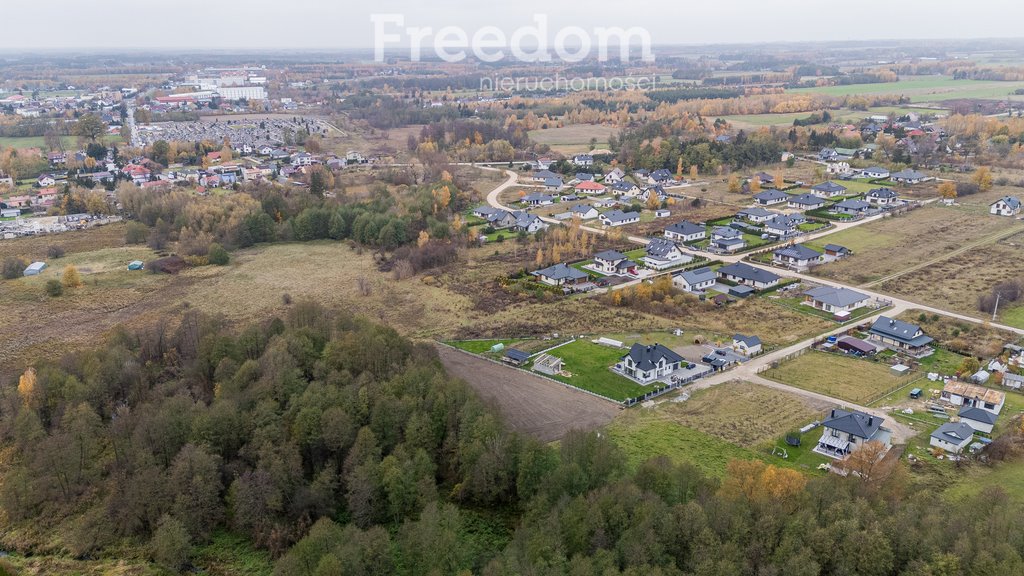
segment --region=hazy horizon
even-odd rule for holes
[[[269,0],[252,0],[239,7],[196,0],[181,0],[173,5],[144,5],[128,0],[99,0],[87,3],[76,0],[51,0],[44,11],[33,5],[13,4],[3,7],[5,29],[0,38],[0,51],[15,52],[77,50],[176,50],[180,51],[289,49],[294,50],[367,50],[373,47],[374,29],[370,14],[403,14],[406,26],[441,28],[454,25],[471,32],[493,25],[508,33],[519,27],[532,25],[533,14],[547,14],[552,37],[559,28],[576,25],[588,31],[609,26],[646,28],[654,45],[669,46],[775,43],[997,39],[1020,39],[1019,17],[1024,16],[1024,6],[1012,0],[979,0],[966,7],[951,0],[934,0],[927,9],[884,0],[865,0],[852,7],[847,16],[840,10],[823,10],[818,1],[799,0],[765,3],[755,0],[732,0],[688,6],[666,0],[631,3],[627,11],[617,2],[594,0],[582,11],[575,5],[553,5],[535,0],[498,5],[452,0],[439,0],[426,6],[411,0],[380,0],[372,8],[322,0],[294,0],[286,5]],[[40,20],[45,20],[45,30],[41,32]]]

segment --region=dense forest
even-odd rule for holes
[[[631,470],[615,445],[599,433],[570,432],[557,446],[546,446],[508,432],[462,383],[447,377],[432,348],[351,315],[300,302],[282,319],[272,318],[234,333],[216,319],[185,311],[180,318],[137,330],[118,329],[103,346],[34,365],[0,390],[0,438],[5,446],[0,489],[2,548],[27,553],[58,553],[83,558],[145,554],[171,572],[189,568],[192,550],[219,531],[231,531],[272,552],[278,575],[380,574],[743,575],[992,575],[1024,574],[1024,510],[998,488],[949,504],[911,486],[899,466],[883,476],[810,478],[760,462],[733,461],[724,480],[708,478],[695,468],[656,456]]]

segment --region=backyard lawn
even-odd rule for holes
[[[611,367],[615,365],[626,352],[624,349],[596,344],[588,340],[578,340],[552,350],[551,354],[563,360],[564,370],[569,376],[554,376],[555,379],[615,400],[620,401],[639,396],[654,389],[654,384],[643,386],[611,371]]]
[[[919,377],[919,373],[904,377],[893,376],[888,365],[836,354],[812,351],[786,362],[764,373],[765,377],[787,384],[863,405],[868,403],[892,389]]]

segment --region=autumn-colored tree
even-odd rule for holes
[[[71,264],[64,269],[62,276],[62,284],[68,288],[76,288],[82,286],[83,282],[79,273],[76,267]]]
[[[731,174],[728,180],[728,193],[740,193],[742,189],[739,179],[736,174]]]
[[[796,470],[781,468],[759,461],[732,460],[727,466],[728,474],[721,488],[721,494],[732,499],[745,499],[754,503],[764,503],[771,502],[782,503],[790,501],[803,492],[807,481],[805,476]]]
[[[36,391],[37,383],[36,372],[33,367],[28,367],[20,377],[17,390],[20,397],[23,403],[26,407],[33,408],[36,403]]]
[[[683,160],[680,156],[677,161],[676,176],[676,180],[682,180],[683,176]]]
[[[422,247],[429,243],[430,239],[429,233],[425,230],[420,231],[417,241],[417,246]]]
[[[980,192],[986,192],[992,188],[993,181],[990,169],[986,166],[979,167],[972,178],[974,183],[978,185]]]
[[[659,199],[657,194],[653,192],[650,192],[647,199],[646,203],[646,207],[650,210],[656,210],[660,205]]]
[[[774,175],[775,181],[775,187],[780,190],[785,187],[784,173],[780,171]]]
[[[462,230],[464,226],[464,223],[461,218],[459,214],[455,214],[452,221],[451,225],[453,229],[458,232]]]
[[[697,179],[699,172],[698,166],[695,164],[690,166],[689,173],[690,175],[690,179],[693,180]]]
[[[446,185],[434,189],[432,193],[434,200],[434,213],[445,210],[449,205],[451,198],[451,193],[450,188]]]
[[[945,199],[951,200],[957,198],[957,191],[955,182],[951,181],[944,181],[939,185],[938,191],[941,197]]]
[[[761,181],[759,177],[755,175],[750,181],[750,190],[755,193],[761,191]]]
[[[882,475],[889,471],[884,461],[888,448],[885,444],[877,441],[869,441],[857,448],[836,465],[840,468],[853,474],[865,482],[882,479]]]
[[[535,259],[535,264],[539,267],[543,265],[544,261],[544,253],[542,248],[538,248]]]

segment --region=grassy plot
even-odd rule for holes
[[[476,354],[482,354],[490,352],[493,347],[498,344],[502,344],[506,350],[522,340],[516,339],[485,339],[483,340],[450,341],[446,343],[457,348]]]
[[[917,378],[917,374],[905,377],[892,376],[888,365],[841,355],[812,351],[784,363],[764,373],[766,377],[783,383],[863,405],[884,394],[894,388]]]
[[[963,98],[990,98],[1007,99],[1018,88],[1024,87],[1024,82],[1010,82],[963,80],[954,80],[948,76],[929,76],[907,77],[899,82],[859,84],[805,88],[786,91],[792,94],[823,94],[833,96],[895,94],[908,96],[912,102],[935,102]]]
[[[578,124],[555,128],[531,130],[529,134],[530,139],[541,144],[548,144],[552,150],[566,154],[588,152],[591,148],[590,143],[591,139],[596,139],[598,148],[606,148],[610,136],[617,130],[612,126],[600,125]]]
[[[556,379],[572,385],[618,401],[639,396],[652,390],[655,385],[643,386],[615,373],[610,370],[621,358],[627,350],[596,344],[588,340],[579,340],[557,348],[549,353],[564,360],[564,370],[570,376],[555,376]]]

